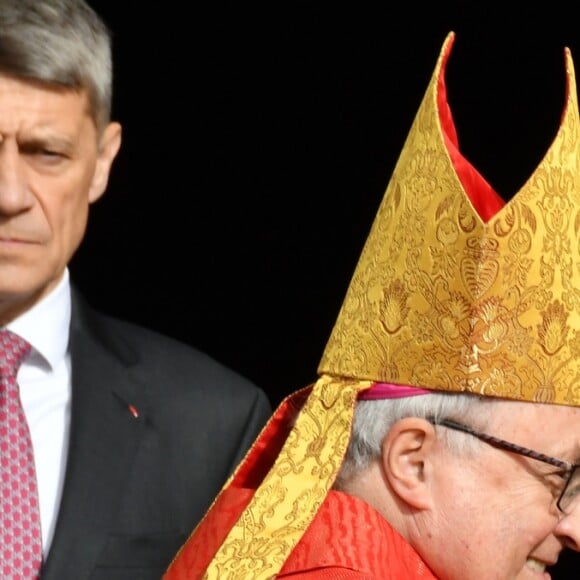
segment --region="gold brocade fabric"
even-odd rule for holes
[[[451,32],[443,47],[432,78],[388,186],[319,367],[321,373],[449,391],[460,391],[527,401],[580,406],[580,145],[576,81],[570,51],[565,49],[567,100],[560,128],[545,157],[521,190],[486,224],[482,221],[458,178],[444,140],[438,106],[438,90],[454,36]]]
[[[316,383],[273,466],[258,489],[249,505],[232,529],[208,568],[204,577],[209,580],[264,580],[275,577],[312,520],[326,496],[336,477],[348,445],[352,425],[354,405],[359,392],[370,387],[371,383],[359,382],[350,384],[323,375]]]

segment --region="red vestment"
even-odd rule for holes
[[[414,549],[390,525],[379,513],[366,503],[359,499],[344,493],[331,491],[328,495],[314,519],[285,563],[278,577],[296,580],[303,578],[319,578],[329,580],[436,580],[436,578]],[[219,508],[211,510],[165,575],[164,580],[197,580],[203,577],[204,572],[240,509],[250,501],[254,490],[229,488],[218,498]]]
[[[285,563],[277,578],[287,578],[295,580],[302,578],[323,578],[329,580],[357,579],[362,580],[435,580],[436,578],[412,546],[375,510],[362,500],[344,493],[331,491],[322,505],[313,521]]]

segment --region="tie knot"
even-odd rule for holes
[[[30,352],[31,346],[27,341],[7,329],[0,330],[0,376],[15,376],[23,359]]]

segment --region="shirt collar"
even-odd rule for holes
[[[42,360],[35,360],[34,354],[36,353],[53,369],[66,354],[68,343],[71,313],[71,303],[69,273],[66,268],[63,276],[55,288],[29,310],[8,324],[7,328],[20,336],[31,344],[33,351],[30,362],[42,365]]]

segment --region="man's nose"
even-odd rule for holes
[[[15,147],[5,143],[0,143],[0,215],[8,216],[17,214],[29,208],[33,202],[33,197],[29,190],[25,171],[18,152]]]
[[[576,501],[572,506],[566,510],[568,512],[561,517],[555,530],[555,533],[567,547],[575,551],[580,551],[580,501]]]

